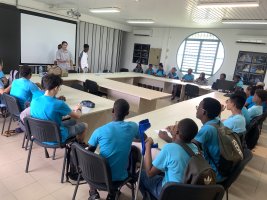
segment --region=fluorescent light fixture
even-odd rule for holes
[[[108,7],[106,8],[93,8],[89,9],[90,12],[95,13],[116,13],[120,12],[120,9],[115,7],[109,7],[111,8]]]
[[[259,5],[259,1],[257,0],[252,1],[253,0],[249,1],[245,1],[239,2],[241,1],[231,2],[201,2],[200,0],[197,6],[199,8],[227,8],[244,7],[258,7]]]
[[[222,20],[222,23],[225,24],[241,24],[256,25],[265,25],[267,24],[267,20]]]
[[[153,20],[149,19],[135,19],[131,20],[127,20],[127,23],[132,24],[151,24],[155,23]]]

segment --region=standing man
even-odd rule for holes
[[[88,44],[84,44],[84,49],[80,54],[78,59],[78,63],[79,67],[82,71],[82,72],[87,73],[91,71],[89,68],[88,63],[88,56],[89,46]]]
[[[68,43],[65,41],[63,41],[62,44],[62,48],[57,51],[56,56],[57,64],[62,70],[67,71],[73,66],[73,62],[71,53],[67,49]]]

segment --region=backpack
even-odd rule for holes
[[[220,156],[218,165],[216,165],[216,164],[208,151],[207,150],[208,155],[218,170],[219,173],[223,176],[228,176],[231,172],[235,165],[242,160],[243,160],[243,150],[241,142],[239,136],[232,131],[232,130],[227,127],[226,127],[219,122],[219,124],[211,124],[217,129],[218,135],[219,144],[220,152]]]
[[[189,147],[184,143],[178,143],[186,152],[190,157],[190,160],[187,166],[184,174],[184,178],[183,182],[186,184],[203,185],[207,185],[216,184],[216,175],[215,173],[207,161],[205,160],[201,154],[195,154],[190,147]]]
[[[19,78],[19,74],[18,70],[11,70],[9,76],[8,84],[11,85],[13,81],[14,80]]]

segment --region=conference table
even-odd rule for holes
[[[190,118],[194,120],[198,126],[199,130],[201,128],[202,124],[200,120],[196,118],[196,108],[203,99],[207,97],[211,97],[217,99],[220,103],[226,105],[225,101],[230,97],[225,97],[223,93],[217,92],[214,92],[195,98],[178,103],[159,109],[151,112],[140,115],[128,119],[125,121],[132,121],[137,123],[145,119],[149,119],[151,126],[146,132],[147,136],[152,138],[155,143],[158,143],[160,149],[167,143],[160,138],[159,137],[155,130],[160,130],[165,128],[170,125],[174,125],[176,121],[179,121],[185,118]],[[225,119],[229,117],[232,113],[228,110],[226,110],[221,113],[221,119]]]

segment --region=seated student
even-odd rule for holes
[[[182,77],[182,81],[187,82],[193,82],[194,80],[194,75],[192,74],[193,70],[192,69],[188,69],[188,74],[187,74]]]
[[[159,67],[155,74],[155,76],[162,77],[166,77],[165,70],[164,72],[163,64],[161,63],[159,63]]]
[[[240,75],[234,75],[234,79],[233,77],[235,84],[236,82],[235,88],[240,87],[238,88],[243,88],[243,81]]]
[[[177,73],[176,74],[177,70],[175,67],[173,67],[168,74],[167,77],[171,79],[179,79],[179,77]]]
[[[129,114],[129,109],[130,107],[127,101],[123,99],[119,99],[115,101],[114,106],[112,111],[112,115],[113,121],[96,129],[93,133],[88,142],[89,146],[89,150],[94,152],[98,145],[100,149],[100,155],[107,159],[109,165],[111,170],[112,177],[112,181],[121,181],[125,180],[128,176],[127,170],[129,153],[131,148],[131,145],[134,140],[139,138],[139,129],[137,124],[133,122],[124,122],[125,117]],[[97,191],[93,186],[90,186],[90,195],[89,200],[100,199],[99,193]],[[107,199],[115,199],[114,194],[108,194]]]
[[[162,189],[164,185],[170,182],[183,183],[184,175],[185,170],[189,162],[190,158],[184,149],[178,143],[185,143],[196,153],[198,153],[198,147],[190,142],[196,135],[198,131],[198,127],[196,123],[191,119],[187,118],[180,121],[175,127],[171,133],[172,135],[172,142],[164,146],[153,162],[152,161],[151,150],[151,146],[153,142],[152,138],[148,138],[146,141],[146,148],[144,162],[144,168],[146,169],[141,172],[140,189],[143,195],[143,199],[146,199],[145,194],[145,190],[152,194],[155,198],[159,199],[160,194]],[[160,175],[163,171],[166,175]]]
[[[143,71],[141,63],[138,63],[136,67],[134,68],[133,72],[139,73],[143,73]]]
[[[18,99],[21,108],[23,111],[26,107],[25,104],[26,102],[30,102],[32,98],[32,96],[34,92],[39,90],[39,89],[36,84],[31,81],[30,80],[32,76],[32,72],[31,68],[27,66],[23,66],[22,68],[21,66],[20,74],[21,78],[17,79],[12,82],[10,94]]]
[[[74,119],[79,119],[81,116],[81,106],[77,105],[73,110],[63,101],[56,99],[55,97],[59,91],[63,81],[59,76],[53,74],[49,74],[44,77],[44,82],[45,94],[32,100],[30,107],[30,113],[32,117],[37,119],[48,120],[56,122],[60,127],[61,134],[62,138],[62,142],[65,142],[69,138],[76,136],[78,141],[82,143],[86,132],[88,127],[86,123],[81,122],[77,123]],[[73,119],[62,121],[62,117],[69,115]]]
[[[217,129],[211,124],[218,124],[219,122],[218,116],[220,115],[221,111],[221,105],[219,101],[213,98],[207,97],[202,100],[197,108],[197,110],[196,117],[201,120],[201,121],[203,125],[197,134],[193,141],[193,142],[201,147],[204,153],[204,157],[209,163],[216,174],[216,182],[221,182],[224,178],[218,171],[217,166],[215,166],[219,164],[220,152],[218,136],[218,132]]]
[[[254,96],[253,97],[253,102],[256,104],[252,106],[252,107],[248,109],[248,114],[249,112],[250,119],[252,119],[263,114],[263,108],[262,103],[267,100],[267,91],[261,89],[257,89],[255,92]]]
[[[252,100],[254,95],[257,88],[257,86],[248,86],[245,91],[247,96],[245,104],[245,107],[249,108],[253,106],[255,104]]]
[[[147,70],[146,68],[145,74],[152,75],[154,75],[153,65],[151,64],[150,63]]]
[[[230,117],[225,120],[223,120],[223,124],[234,132],[240,135],[244,134],[246,130],[246,122],[245,118],[242,114],[242,109],[245,103],[245,98],[237,93],[235,93],[231,95],[227,101],[226,99],[226,106],[227,110],[231,110],[232,114]]]
[[[216,80],[226,80],[226,75],[227,74],[224,73],[220,74],[220,78]],[[217,86],[217,82],[214,82],[212,85],[212,89],[217,90],[218,89]]]
[[[241,111],[242,113],[242,114],[244,117],[246,122],[246,126],[249,125],[250,121],[250,117],[247,109],[244,105]],[[245,100],[247,96],[245,92],[243,91],[237,91],[235,92],[234,93],[234,94],[242,96]]]
[[[198,77],[194,82],[197,84],[202,85],[207,85],[208,83],[208,81],[205,77],[205,73],[204,72],[200,73],[199,79]]]

